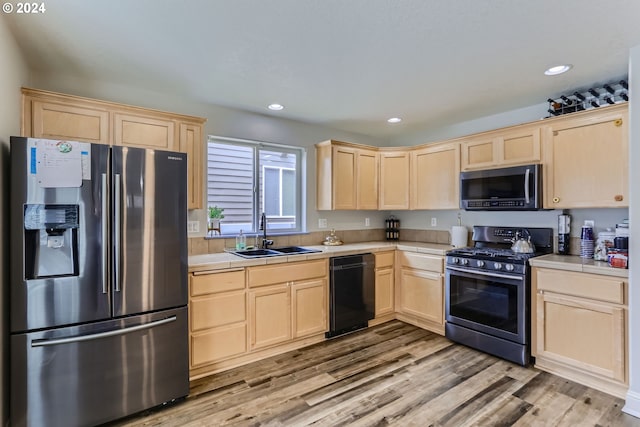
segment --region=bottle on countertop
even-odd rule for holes
[[[245,250],[246,248],[246,236],[244,235],[242,230],[240,230],[240,232],[236,237],[236,250]]]
[[[558,216],[558,253],[564,255],[569,254],[570,246],[570,226],[571,218],[569,214],[563,212],[562,214]]]

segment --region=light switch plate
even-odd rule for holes
[[[199,232],[199,221],[188,221],[188,233],[195,233]]]
[[[318,219],[318,228],[327,228],[327,219],[321,218],[322,219]]]
[[[365,226],[369,227],[370,225],[370,218],[365,218]]]
[[[431,226],[433,227],[437,226],[437,218],[433,217],[431,219]]]
[[[588,226],[593,228],[595,225],[595,221],[593,220],[585,220],[584,223],[584,225]]]

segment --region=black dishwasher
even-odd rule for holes
[[[368,326],[368,320],[374,319],[375,311],[375,274],[374,270],[375,260],[374,255],[370,253],[351,255],[330,258],[330,329],[325,335],[330,338],[345,334]]]

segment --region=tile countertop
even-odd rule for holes
[[[610,267],[606,262],[589,259],[584,259],[578,256],[566,255],[550,254],[532,258],[529,261],[533,267],[542,267],[546,268],[581,272],[628,278],[628,269],[614,268]]]
[[[323,251],[317,253],[293,255],[288,255],[251,259],[246,259],[230,253],[219,253],[189,256],[188,260],[189,272],[207,271],[223,269],[282,263],[327,258],[334,256],[348,255],[369,252],[373,253],[397,249],[402,250],[444,256],[447,251],[453,249],[451,245],[431,243],[411,242],[370,242],[347,244],[338,246],[306,245],[304,247]]]

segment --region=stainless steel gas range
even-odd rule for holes
[[[452,340],[525,366],[530,363],[530,270],[528,258],[553,252],[553,230],[548,228],[473,226],[473,247],[460,248],[447,252],[445,302],[446,317],[445,336]],[[527,234],[531,235],[531,241],[535,247],[534,253],[516,253],[510,249],[518,235]]]

